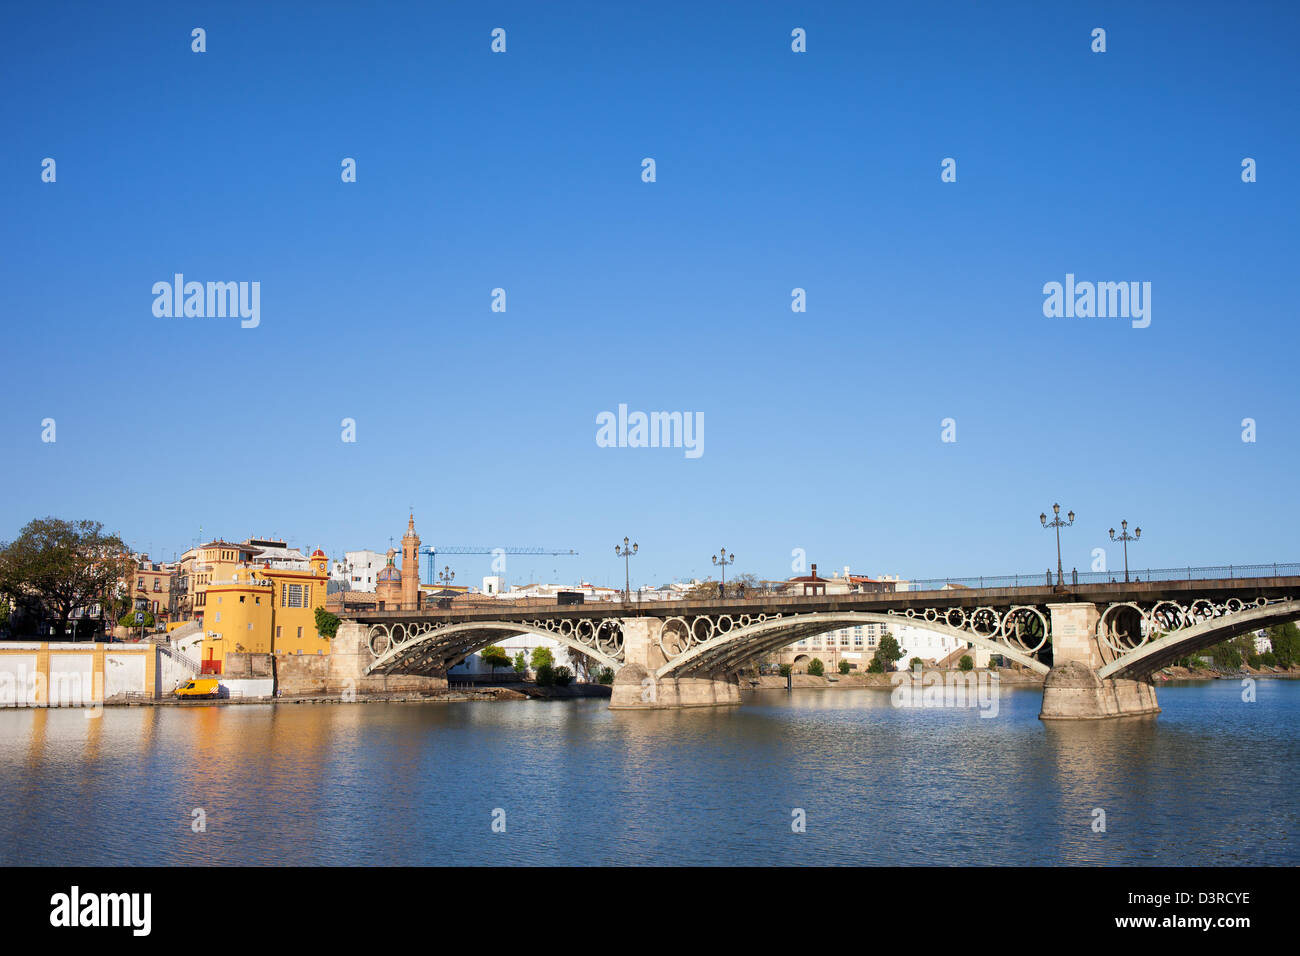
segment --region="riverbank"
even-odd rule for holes
[[[458,688],[432,692],[326,696],[314,695],[193,699],[128,697],[107,699],[103,703],[103,707],[191,707],[260,704],[312,704],[487,701],[557,700],[610,697],[611,689],[607,684],[571,684],[565,687],[540,687],[534,684],[521,682],[510,686],[493,686],[474,689]]]
[[[1266,666],[1257,668],[1244,664],[1237,668],[1229,670],[1220,670],[1207,666],[1191,669],[1179,666],[1165,667],[1151,675],[1156,682],[1172,680],[1185,681],[1226,680],[1241,679],[1247,677],[1269,677],[1285,679],[1300,679],[1300,665],[1287,668]]]

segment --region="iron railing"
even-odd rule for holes
[[[1128,575],[1132,583],[1163,581],[1245,579],[1300,575],[1300,563],[1286,563],[1145,569],[1129,568]],[[907,585],[909,590],[938,590],[948,586],[975,588],[998,588],[1055,585],[1055,573],[1049,570],[1045,572],[995,576],[975,576],[916,579],[899,582]],[[1074,570],[1066,574],[1066,582],[1072,586],[1084,584],[1124,583],[1124,572],[1113,570],[1098,572]]]

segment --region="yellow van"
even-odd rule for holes
[[[214,678],[197,678],[188,681],[177,687],[174,693],[177,698],[183,699],[214,698],[218,697],[219,691],[219,680]]]

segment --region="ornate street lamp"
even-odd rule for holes
[[[1063,521],[1060,516],[1060,504],[1053,504],[1053,510],[1054,516],[1052,521],[1048,521],[1045,513],[1040,514],[1040,521],[1044,528],[1055,528],[1058,556],[1058,574],[1057,587],[1063,587],[1063,570],[1060,547],[1060,528],[1072,526],[1075,516],[1072,511],[1068,512],[1068,521]]]
[[[449,569],[449,566],[444,566],[443,571],[439,573],[438,578],[439,582],[446,586],[450,586],[455,576],[454,572]]]
[[[630,570],[629,565],[630,557],[638,552],[638,544],[632,543],[629,549],[629,538],[625,536],[621,549],[616,543],[616,555],[624,557],[625,561],[625,582],[624,603],[627,603],[630,593]]]
[[[1125,583],[1129,583],[1129,573],[1127,555],[1127,543],[1130,541],[1137,541],[1140,537],[1141,531],[1140,527],[1135,528],[1134,533],[1130,535],[1127,531],[1127,521],[1122,519],[1121,526],[1121,533],[1117,538],[1114,528],[1109,529],[1109,533],[1111,540],[1124,542]]]
[[[719,592],[719,598],[725,597],[725,568],[730,564],[734,564],[735,560],[734,554],[728,555],[725,547],[721,549],[719,554],[712,556],[712,563],[721,568],[721,580]]]

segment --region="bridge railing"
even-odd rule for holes
[[[1194,580],[1247,579],[1300,575],[1300,562],[1285,563],[1168,568],[1129,568],[1128,577],[1133,583],[1148,582]],[[953,586],[973,588],[997,588],[1039,586],[1055,584],[1055,572],[1047,571],[1036,573],[995,576],[979,576],[915,579],[905,582],[910,590],[937,590]],[[1069,585],[1115,583],[1123,583],[1125,579],[1124,571],[1112,569],[1102,572],[1074,570],[1066,572],[1065,581]]]

